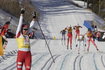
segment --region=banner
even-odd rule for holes
[[[84,21],[84,24],[83,24],[86,28],[92,30],[90,31],[94,31],[94,27],[92,25],[92,21]]]
[[[3,56],[4,52],[3,50],[3,46],[2,37],[0,35],[0,56]]]

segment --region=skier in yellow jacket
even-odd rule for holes
[[[31,50],[29,37],[28,34],[30,29],[34,24],[35,22],[35,17],[34,15],[30,25],[30,28],[29,27],[27,24],[23,24],[23,15],[25,11],[23,8],[21,11],[21,13],[20,17],[19,22],[16,33],[16,38],[18,46],[18,50],[17,61],[17,70],[22,70],[23,64],[25,65],[25,70],[31,70],[31,66],[32,58],[30,50]]]

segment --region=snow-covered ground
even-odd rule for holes
[[[84,8],[87,8],[87,2],[82,1],[78,0],[69,0],[72,1],[76,4]]]
[[[18,19],[17,18],[12,16],[6,12],[0,9],[0,25],[4,25],[6,22],[10,20],[10,17],[12,17],[11,23],[9,28],[12,29],[12,32],[15,33],[18,21]]]
[[[55,60],[55,62],[54,64],[50,56],[46,45],[44,40],[42,39],[35,39],[31,40],[31,44],[32,48],[31,47],[32,57],[32,70],[105,70],[105,52],[104,54],[105,50],[105,44],[104,42],[100,42],[96,41],[96,43],[100,51],[103,51],[101,52],[97,52],[94,46],[91,44],[90,48],[90,52],[88,53],[85,51],[83,49],[84,46],[81,46],[81,50],[79,55],[78,53],[78,49],[75,46],[74,36],[75,34],[73,30],[73,48],[71,51],[70,49],[68,50],[66,49],[66,45],[62,44],[60,31],[66,27],[71,26],[69,25],[73,26],[78,24],[82,26],[84,28],[81,28],[81,34],[82,34],[86,33],[87,29],[83,26],[84,20],[92,20],[96,19],[96,18],[92,12],[88,10],[81,8],[77,7],[71,3],[66,0],[31,0],[33,4],[33,5],[37,6],[38,10],[41,12],[41,16],[40,21],[39,21],[42,27],[44,34],[46,35],[47,41],[51,49],[53,56]],[[14,39],[9,39],[9,43],[6,49],[6,52],[7,56],[5,60],[3,59],[0,64],[0,70],[16,70],[16,52],[15,54],[17,47],[16,40]],[[0,57],[1,60],[3,58],[1,57]],[[47,39],[50,38],[52,39]],[[100,20],[99,18],[98,20]],[[56,39],[53,39],[54,38]],[[13,52],[10,52],[11,51]]]

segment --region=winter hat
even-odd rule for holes
[[[29,25],[25,24],[23,24],[22,27],[22,29],[28,29],[29,27]]]
[[[10,24],[10,21],[8,21],[4,24]]]

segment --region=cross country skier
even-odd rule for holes
[[[2,34],[3,30],[2,32],[2,26],[0,26],[0,35],[2,38],[2,43],[1,41],[3,49],[5,49],[8,42],[7,38],[5,37],[6,36]]]
[[[101,32],[99,31],[97,31],[96,34],[96,39],[99,40],[101,36]]]
[[[75,36],[75,40],[78,38],[76,37],[80,35],[80,28],[82,28],[82,26],[80,26],[79,24],[73,27],[73,28],[75,31],[76,35]]]
[[[78,54],[80,54],[80,47],[83,46],[84,47],[84,51],[85,51],[86,43],[86,39],[84,35],[80,34],[81,35],[77,36],[76,43],[76,47],[78,47]],[[83,44],[83,45],[82,46],[82,44]]]
[[[18,50],[17,61],[17,70],[22,70],[23,64],[25,65],[25,70],[31,70],[31,64],[32,58],[30,50],[30,42],[29,38],[28,33],[32,25],[34,25],[35,21],[35,16],[33,16],[33,20],[31,21],[30,28],[29,27],[27,24],[23,24],[23,15],[25,11],[24,9],[21,9],[21,13],[20,17],[19,22],[16,33],[16,38],[18,46]]]
[[[66,28],[68,32],[67,37],[68,35],[67,44],[67,50],[69,47],[69,42],[70,44],[70,49],[72,49],[72,27],[71,26],[67,28]]]
[[[88,29],[87,33],[86,33],[88,40],[87,39],[88,45],[87,51],[89,52],[90,42],[92,42],[98,52],[100,50],[98,49],[96,44],[95,43],[93,39],[93,35],[91,29]]]
[[[0,35],[2,36],[3,46],[4,50],[6,48],[8,41],[5,35],[6,35],[8,29],[10,24],[10,21],[8,21],[2,26]]]
[[[62,35],[62,39],[60,40],[64,41],[64,45],[65,43],[66,37],[65,36],[66,32],[66,28],[61,31],[60,32]]]

